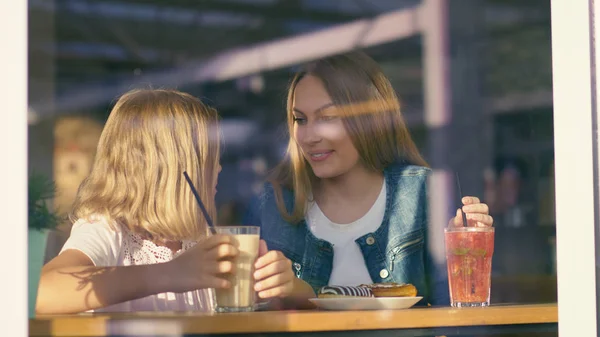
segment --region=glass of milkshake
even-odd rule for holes
[[[218,234],[229,235],[233,237],[233,245],[239,250],[239,254],[232,260],[235,267],[234,273],[224,275],[231,283],[232,287],[225,289],[216,289],[216,300],[217,304],[216,309],[217,312],[240,312],[253,311],[256,300],[256,295],[254,289],[254,266],[259,252],[260,228],[256,226],[216,226],[215,229]]]

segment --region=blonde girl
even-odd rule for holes
[[[217,112],[189,94],[171,90],[134,90],[123,95],[113,108],[99,141],[95,161],[90,174],[80,186],[71,215],[73,225],[70,236],[58,256],[43,267],[36,309],[41,314],[75,313],[92,310],[97,311],[210,311],[214,308],[213,289],[231,286],[222,274],[235,271],[228,258],[238,254],[229,236],[208,235],[207,224],[182,173],[188,172],[211,216],[216,215],[214,199],[219,171],[219,131]],[[257,262],[261,276],[257,281],[267,292],[263,297],[288,296],[294,293],[293,278],[289,262],[281,253],[263,251]]]

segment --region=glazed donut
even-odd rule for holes
[[[375,297],[413,297],[417,296],[417,290],[415,286],[411,284],[385,283],[374,283],[376,284],[362,285],[360,287],[366,287],[370,289]]]
[[[319,289],[318,298],[325,298],[348,297],[373,297],[373,292],[368,287],[358,286],[360,287],[352,286],[325,286]]]

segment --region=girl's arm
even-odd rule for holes
[[[90,258],[79,250],[67,249],[42,268],[36,307],[37,314],[59,314],[76,313],[99,308],[164,292],[180,293],[205,288],[226,288],[231,285],[228,281],[219,277],[220,274],[231,272],[233,267],[232,262],[223,259],[236,256],[239,252],[232,244],[231,236],[211,235],[170,262],[146,265],[111,267],[96,267]]]
[[[61,314],[76,313],[99,308],[168,291],[171,272],[167,263],[149,265],[118,267],[95,267],[92,261],[83,253],[77,250],[70,249],[59,255],[42,268],[36,307],[36,313],[41,314]]]

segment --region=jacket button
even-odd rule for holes
[[[379,274],[382,279],[384,279],[388,277],[389,275],[389,273],[387,269],[382,269]]]
[[[375,239],[371,236],[370,236],[366,239],[366,243],[369,245],[373,245],[375,243]]]

